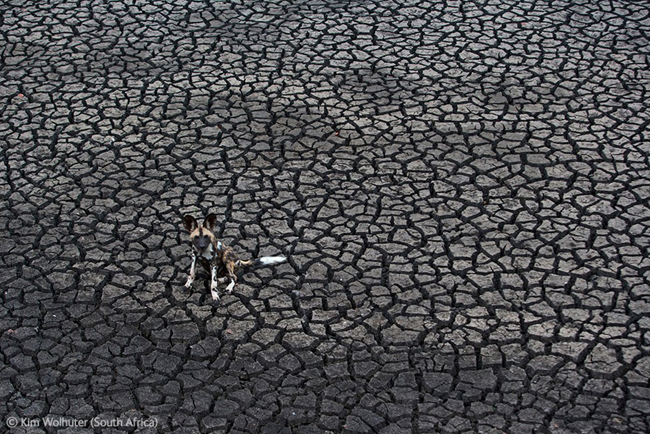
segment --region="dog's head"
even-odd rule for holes
[[[211,250],[210,247],[215,245],[216,241],[216,237],[212,231],[216,225],[217,219],[216,215],[211,213],[204,220],[203,226],[199,226],[197,221],[192,215],[185,215],[183,218],[183,224],[190,234],[191,244],[201,253]]]

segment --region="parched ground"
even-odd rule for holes
[[[439,1],[377,0],[339,1],[34,1],[12,0],[0,6],[0,268],[0,417],[13,433],[408,433],[648,433],[650,424],[650,10],[639,1]],[[218,234],[243,256],[286,254],[290,262],[244,274],[235,292],[213,307],[203,273],[189,292],[182,292],[191,261],[181,219],[186,212],[201,218],[210,211],[219,215]],[[122,427],[45,427],[43,417],[108,424],[119,419]]]

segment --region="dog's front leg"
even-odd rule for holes
[[[196,273],[196,262],[197,258],[195,253],[196,252],[192,251],[191,256],[192,260],[190,272],[187,281],[185,285],[185,289],[190,289],[195,279]]]
[[[218,291],[218,277],[217,279],[218,271],[216,264],[212,264],[211,269],[211,293],[213,300],[216,304],[220,299]]]

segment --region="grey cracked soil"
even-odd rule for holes
[[[59,2],[9,1],[0,6],[0,195],[0,417],[34,421],[47,417],[155,420],[156,426],[85,428],[73,432],[206,433],[637,433],[650,432],[650,113],[650,14],[643,2],[540,1],[196,1]],[[191,292],[182,292],[190,261],[181,215],[203,216],[211,211],[219,214],[218,233],[243,256],[288,254],[288,263],[247,273],[217,309],[212,306],[203,273]],[[71,432],[41,426],[17,426],[11,433]]]

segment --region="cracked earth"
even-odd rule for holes
[[[314,434],[319,433],[646,433],[650,431],[650,118],[650,12],[642,2],[530,1],[186,1],[42,2],[13,0],[1,5],[0,162],[0,411],[2,430],[11,416],[36,422],[45,417],[154,419],[157,426],[86,428],[18,426],[11,433],[97,432]],[[209,211],[218,214],[217,234],[243,257],[285,254],[289,262],[243,274],[234,293],[213,307],[203,272],[189,292],[182,289],[190,267],[189,242],[180,220],[188,212],[201,220]]]

